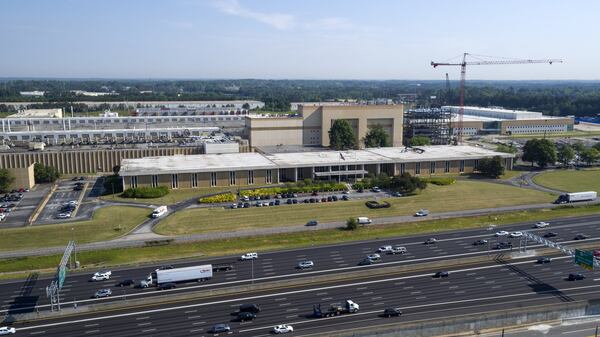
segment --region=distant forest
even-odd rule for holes
[[[289,102],[308,101],[322,101],[336,99],[352,99],[367,100],[377,98],[398,99],[400,94],[417,94],[417,106],[435,106],[458,103],[458,82],[450,82],[450,90],[446,90],[446,81],[412,81],[328,80],[262,80],[252,79],[230,80],[32,80],[0,79],[0,102],[31,101],[40,103],[38,107],[67,107],[73,104],[76,111],[83,111],[85,107],[73,103],[80,101],[114,101],[183,100],[214,100],[255,99],[266,103],[265,110],[276,111],[289,111]],[[480,106],[501,106],[505,108],[539,111],[552,115],[594,116],[600,113],[600,82],[586,81],[468,81],[466,89],[466,104]],[[96,97],[78,96],[70,90],[81,90],[95,92],[114,92],[118,95]],[[46,96],[37,98],[21,96],[19,91],[46,91]],[[7,107],[0,104],[0,111],[8,111]]]

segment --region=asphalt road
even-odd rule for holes
[[[6,203],[10,204],[13,203],[17,205],[12,212],[7,214],[6,219],[0,223],[0,228],[8,228],[21,227],[25,226],[30,217],[39,204],[50,189],[50,184],[40,184],[32,191],[23,193],[23,200],[16,202],[2,202],[2,204]]]
[[[40,225],[62,223],[73,221],[89,219],[91,217],[95,204],[91,203],[81,203],[78,207],[76,216],[68,219],[57,219],[56,217],[63,205],[72,200],[77,201],[81,199],[84,201],[84,197],[90,194],[95,189],[97,178],[87,179],[85,180],[81,181],[62,180],[57,183],[57,188],[36,220],[35,225]],[[76,182],[80,182],[86,184],[86,189],[81,191],[76,191],[73,189]]]
[[[316,286],[299,287],[253,293],[242,296],[229,296],[215,297],[203,302],[193,301],[147,307],[139,309],[128,309],[69,318],[60,318],[42,322],[19,323],[15,325],[20,335],[69,336],[213,336],[209,331],[212,325],[219,323],[229,323],[235,336],[268,336],[270,328],[277,324],[292,324],[295,329],[294,336],[306,336],[318,333],[344,331],[385,324],[396,324],[429,318],[443,317],[536,305],[563,303],[587,299],[600,293],[600,272],[585,272],[587,279],[579,281],[566,281],[567,274],[582,270],[573,264],[569,257],[557,257],[550,264],[540,265],[535,263],[535,259],[528,258],[506,263],[499,260],[484,264],[449,270],[450,277],[442,279],[432,278],[433,270],[394,277],[361,279],[340,284],[335,282]],[[320,303],[325,307],[332,303],[339,303],[345,299],[351,299],[360,305],[360,312],[328,318],[311,318],[313,304]],[[255,303],[261,306],[261,312],[255,321],[242,323],[236,321],[235,312],[241,303]],[[403,309],[404,315],[398,318],[382,318],[384,307],[397,306]]]
[[[486,238],[495,243],[497,239],[493,237],[496,228],[448,232],[434,235],[439,241],[433,245],[424,245],[423,242],[432,235],[426,235],[386,239],[274,252],[259,252],[259,259],[254,261],[239,261],[233,256],[193,260],[172,264],[177,267],[210,263],[233,263],[233,270],[226,272],[215,272],[212,281],[201,283],[193,282],[179,285],[175,292],[183,292],[192,289],[218,287],[250,283],[254,275],[254,282],[274,281],[282,279],[335,273],[343,271],[436,261],[465,257],[488,255],[488,245],[472,246],[473,242],[478,239]],[[145,278],[158,265],[149,265],[131,268],[114,269],[111,280],[89,283],[90,273],[69,275],[61,294],[63,303],[70,306],[74,302],[81,304],[93,302],[98,300],[90,298],[98,289],[110,287],[113,291],[113,297],[104,300],[123,300],[124,296],[133,297],[161,295],[165,292],[153,289],[119,288],[113,287],[119,280],[130,279],[139,280]],[[50,282],[49,278],[39,279],[34,276],[24,281],[10,281],[0,284],[1,313],[13,312],[37,306],[39,310],[47,310],[49,302],[45,295],[45,288]],[[588,216],[574,219],[555,220],[548,229],[532,229],[532,223],[517,224],[501,228],[508,231],[529,229],[543,234],[549,231],[557,232],[558,236],[554,238],[557,242],[569,242],[577,233],[583,233],[589,236],[588,241],[596,242],[600,240],[600,216]],[[368,254],[374,253],[378,247],[385,244],[406,246],[408,253],[401,255],[382,255],[383,262],[372,266],[360,266],[356,265]],[[295,268],[298,262],[304,260],[313,260],[316,266],[309,270],[300,270]],[[512,239],[517,248],[519,239]]]

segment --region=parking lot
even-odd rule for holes
[[[0,204],[7,204],[9,205],[14,204],[9,213],[5,213],[6,215],[5,219],[0,222],[0,228],[4,228],[21,227],[26,225],[28,220],[38,205],[49,191],[51,186],[48,184],[40,184],[29,192],[23,192],[23,198],[19,201],[12,201],[0,202]]]
[[[95,204],[90,202],[90,198],[94,198],[98,191],[98,183],[96,177],[83,177],[83,180],[80,179],[76,180],[67,179],[57,182],[57,187],[49,200],[34,224],[38,225],[60,223],[75,219],[82,220],[90,218],[92,214]],[[62,213],[70,213],[63,208],[70,202],[77,202],[77,208],[70,210],[71,216],[62,219],[57,216]],[[74,189],[78,183],[81,186],[79,190]]]

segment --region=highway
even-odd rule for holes
[[[304,276],[320,275],[369,268],[438,261],[463,257],[484,256],[488,254],[488,245],[472,246],[475,240],[485,238],[494,243],[497,239],[492,236],[498,229],[482,229],[456,231],[408,237],[385,239],[283,251],[267,252],[259,252],[259,259],[254,261],[237,261],[237,257],[220,257],[183,262],[172,265],[181,266],[209,263],[234,263],[234,269],[227,272],[216,272],[212,280],[207,282],[181,284],[175,289],[168,291],[179,292],[195,289],[220,287],[255,282],[273,281]],[[113,269],[113,276],[110,280],[99,282],[89,282],[90,273],[69,275],[61,294],[62,302],[67,305],[77,302],[81,304],[99,301],[112,301],[135,297],[161,295],[167,291],[158,291],[154,288],[138,289],[130,287],[118,288],[114,286],[118,281],[130,278],[140,280],[157,267],[157,265],[130,268]],[[37,305],[39,311],[47,309],[49,301],[45,295],[45,287],[50,283],[49,279],[37,279],[33,277],[27,280],[0,284],[1,313],[16,312],[23,308],[32,308]],[[588,235],[587,243],[600,241],[600,215],[551,221],[551,227],[544,229],[533,229],[531,222],[500,227],[504,230],[510,231],[521,230],[531,230],[541,234],[551,231],[559,235],[553,239],[558,242],[570,242],[576,234],[581,233]],[[356,265],[368,254],[373,253],[383,244],[400,245],[406,246],[408,253],[401,255],[382,255],[383,263],[369,266],[360,266]],[[106,286],[113,289],[113,297],[99,300],[91,298],[95,291]],[[309,270],[300,270],[295,268],[297,261],[308,259],[315,261],[315,267]],[[430,237],[435,237],[440,241],[433,245],[424,245],[423,242]],[[517,247],[519,239],[511,239]]]
[[[157,335],[180,336],[213,336],[209,332],[211,325],[219,323],[229,323],[236,336],[268,336],[273,325],[285,323],[295,326],[294,336],[302,336],[339,331],[351,331],[355,328],[414,321],[424,319],[490,311],[533,305],[563,303],[587,299],[600,293],[600,272],[583,272],[588,278],[580,281],[569,281],[565,279],[570,272],[582,272],[581,268],[573,265],[571,258],[557,256],[550,264],[538,265],[535,258],[526,258],[507,263],[500,260],[486,264],[481,264],[449,270],[450,276],[441,280],[431,276],[436,270],[392,277],[359,279],[341,284],[334,282],[316,286],[298,287],[253,293],[241,296],[220,296],[201,301],[191,301],[95,314],[15,325],[19,335],[70,336],[140,336]],[[360,312],[329,318],[311,318],[313,304],[320,303],[324,306],[341,301],[348,297],[361,305]],[[236,322],[235,311],[241,303],[257,303],[262,309],[255,321],[243,323]],[[384,318],[380,316],[385,307],[397,306],[403,309],[404,315],[398,318]]]

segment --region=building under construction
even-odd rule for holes
[[[450,144],[451,140],[450,124],[452,115],[451,110],[446,107],[441,108],[430,108],[408,109],[404,115],[404,136],[405,144],[409,145],[410,139],[416,136],[425,136],[431,139],[432,145],[445,145]]]

